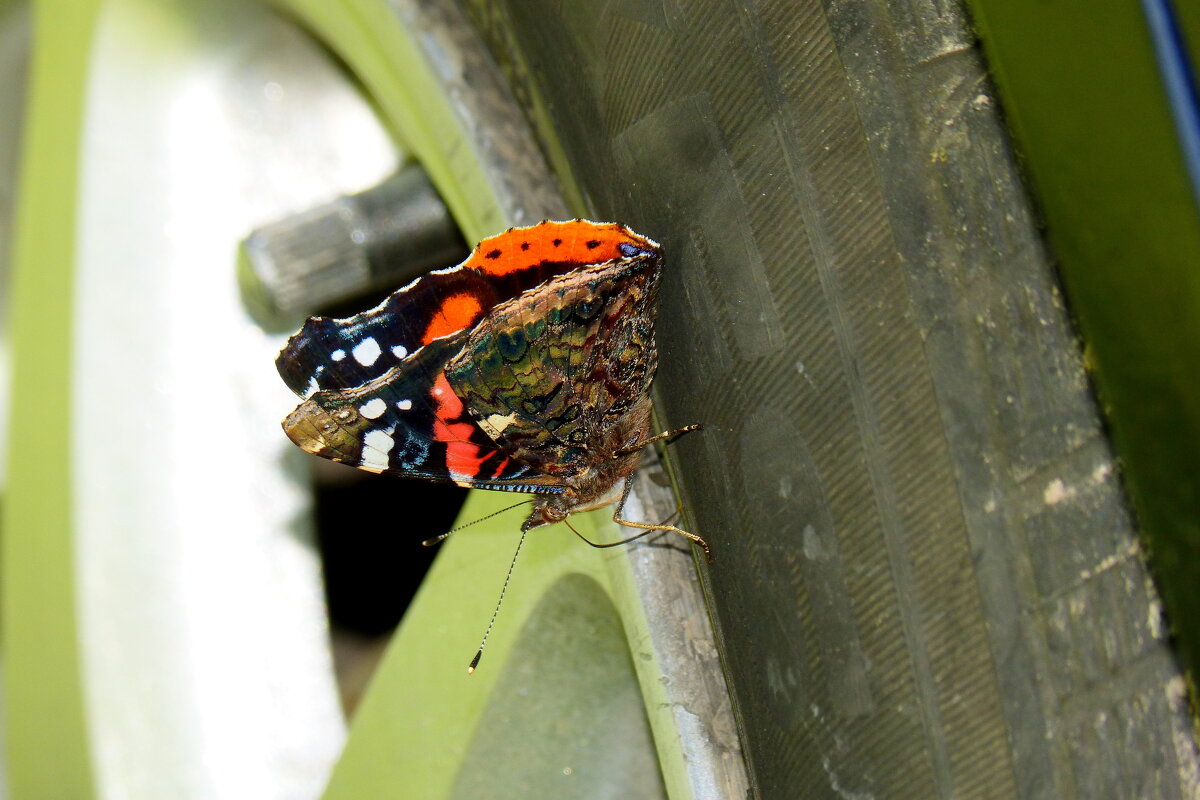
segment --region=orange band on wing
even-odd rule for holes
[[[584,220],[572,220],[564,222],[545,222],[526,228],[515,228],[484,240],[478,245],[464,266],[493,275],[504,275],[522,270],[542,262],[572,262],[582,264],[600,263],[624,256],[618,246],[623,243],[641,248],[648,245],[645,240],[616,223],[596,223]]]
[[[621,249],[621,244],[644,250],[658,247],[618,223],[596,223],[585,220],[572,220],[564,222],[545,222],[525,228],[515,228],[481,241],[461,267],[491,278],[501,277],[535,268],[544,263],[575,265],[597,264],[628,256]],[[474,326],[490,308],[485,309],[481,297],[467,290],[444,297],[421,337],[423,345]]]
[[[433,316],[422,338],[423,343],[427,344],[438,338],[455,333],[474,324],[483,314],[483,308],[478,298],[468,293],[460,293],[451,295],[443,300],[438,313]]]

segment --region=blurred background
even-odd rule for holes
[[[1200,399],[1200,116],[1196,77],[1200,13],[1189,3],[892,2],[475,2],[471,0],[79,0],[0,0],[0,673],[0,797],[815,797],[1197,797],[1194,677],[1200,658]],[[712,541],[717,561],[704,565],[660,542],[601,555],[558,531],[531,539],[485,671],[463,680],[516,544],[517,511],[455,535],[440,552],[418,542],[507,504],[452,488],[376,479],[303,455],[282,436],[278,421],[295,405],[272,361],[307,313],[354,314],[426,270],[456,263],[479,238],[515,225],[571,216],[621,220],[666,245],[658,408],[663,426],[706,423],[643,476],[634,505],[649,517],[684,507],[684,525]],[[609,539],[622,535],[603,516],[579,524]]]

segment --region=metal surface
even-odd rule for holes
[[[9,398],[10,390],[10,339],[8,327],[8,310],[11,294],[10,284],[11,248],[15,194],[28,71],[30,24],[28,4],[24,2],[0,2],[0,117],[6,121],[0,127],[0,507],[4,502],[8,453]],[[9,797],[6,763],[0,762],[0,800]],[[4,720],[4,700],[0,697],[0,752],[5,752],[4,741],[8,735]]]
[[[295,329],[306,316],[327,306],[374,290],[394,289],[427,272],[462,260],[469,253],[450,215],[420,166],[411,163],[375,187],[281,219],[255,230],[242,242],[239,260],[239,276],[243,296],[255,318],[270,329]]]
[[[655,729],[658,748],[666,760],[681,760],[690,797],[700,800],[742,800],[749,790],[740,739],[705,600],[696,580],[696,553],[690,544],[669,534],[637,541],[619,551],[617,568],[610,568],[620,608],[630,630],[641,632],[631,643],[635,666],[640,670],[645,703],[666,717]],[[669,490],[656,452],[646,453],[624,513],[627,519],[659,522],[671,518],[678,510],[675,493]],[[622,538],[637,534],[632,528],[620,528]]]
[[[9,383],[9,356],[8,315],[10,267],[14,194],[16,184],[18,159],[24,116],[25,89],[29,51],[29,8],[25,2],[2,2],[0,6],[0,117],[6,121],[0,128],[0,352],[0,494],[4,489],[7,463],[7,442]]]
[[[567,574],[548,586],[518,634],[512,657],[486,667],[501,671],[464,754],[449,797],[464,800],[497,796],[496,787],[518,792],[520,797],[571,800],[637,798],[641,800],[667,800],[644,707],[645,700],[635,677],[624,626],[611,597],[596,580],[580,574]],[[581,633],[587,636],[587,659],[579,659]],[[519,743],[511,736],[520,731]]]
[[[449,0],[422,3],[394,0],[388,4],[400,25],[412,34],[432,72],[438,91],[449,99],[458,128],[472,150],[474,164],[494,196],[497,212],[503,216],[494,223],[499,226],[525,226],[547,219],[566,219],[570,216],[557,181],[547,167],[518,104],[458,4]],[[500,227],[480,233],[480,237],[497,232]]]
[[[706,430],[675,445],[686,518],[712,545],[716,560],[704,570],[755,790],[762,797],[1192,797],[1196,791],[1197,761],[1184,687],[1045,250],[962,11],[954,3],[629,2],[470,2],[475,16],[529,107],[550,158],[589,214],[620,220],[661,239],[668,255],[660,322],[659,405],[670,427],[702,421]]]
[[[86,709],[97,797],[312,797],[319,793],[345,736],[331,667],[319,567],[303,517],[309,503],[297,457],[278,430],[279,413],[293,402],[270,366],[282,341],[261,331],[243,310],[233,271],[237,243],[254,225],[375,183],[396,168],[394,148],[364,100],[331,58],[289,22],[244,3],[111,2],[101,7],[93,42],[82,143],[74,297],[71,484]]]

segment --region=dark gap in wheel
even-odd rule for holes
[[[337,464],[315,464],[314,494],[316,541],[321,558],[335,664],[344,710],[350,716],[386,645],[421,584],[437,552],[437,547],[424,547],[420,542],[452,528],[468,491],[456,486],[366,475]]]

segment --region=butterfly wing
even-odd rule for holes
[[[545,222],[526,228],[515,228],[482,241],[462,265],[424,275],[391,295],[375,308],[346,319],[312,317],[287,343],[276,362],[281,377],[298,396],[305,397],[322,390],[337,390],[364,385],[400,365],[412,353],[436,340],[473,327],[499,303],[512,299],[554,277],[577,269],[580,265],[660,251],[658,245],[618,224],[574,220],[565,222]]]
[[[290,439],[307,452],[371,472],[446,482],[470,487],[553,494],[563,490],[556,480],[537,473],[530,465],[510,457],[475,423],[449,385],[444,370],[447,361],[462,347],[465,333],[432,342],[377,377],[353,388],[318,390],[286,418],[282,426]]]
[[[660,258],[657,251],[592,265],[553,279],[498,307],[470,333],[462,350],[451,359],[444,370],[449,383],[483,431],[506,452],[540,472],[565,480],[612,458],[617,451],[645,435],[650,413],[649,390],[658,361],[653,337]]]
[[[291,337],[276,361],[277,368],[288,387],[303,398],[319,390],[336,390],[363,385],[387,373],[445,330],[449,334],[473,324],[496,302],[496,292],[474,272],[457,270],[442,276],[426,275],[394,293],[375,308],[345,319],[310,317],[297,334]]]

